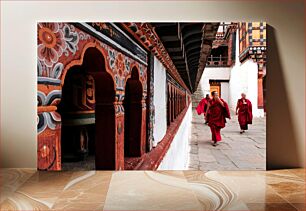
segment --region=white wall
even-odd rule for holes
[[[205,68],[200,81],[199,86],[201,86],[202,92],[204,96],[210,93],[210,88],[209,79],[220,80],[229,80],[230,78],[230,69],[232,68],[226,67],[207,67]],[[224,92],[227,92],[225,89]],[[222,88],[221,86],[221,90],[222,92]],[[223,99],[223,96],[222,97]]]
[[[224,99],[227,103],[229,100],[229,82],[221,82],[221,95],[222,99]]]
[[[158,168],[158,170],[186,170],[188,166],[189,158],[189,145],[188,145],[190,133],[191,133],[192,110],[192,104],[190,104],[185,116],[170,146],[170,147],[161,163]]]
[[[229,93],[229,106],[234,110],[236,106],[237,100],[241,97],[241,93],[244,92],[247,96],[248,100],[249,98],[252,103],[253,107],[253,115],[256,117],[264,116],[264,112],[263,109],[257,109],[258,102],[257,104],[258,92],[258,84],[257,80],[258,68],[257,63],[252,60],[253,59],[248,59],[242,63],[240,63],[239,58],[239,36],[236,36],[236,53],[235,64],[230,72]]]
[[[166,133],[167,127],[167,109],[166,88],[166,71],[164,66],[159,61],[155,56],[154,58],[154,96],[155,116],[155,120],[154,124],[153,133],[154,138],[153,147],[154,147],[162,140]]]

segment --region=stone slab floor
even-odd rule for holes
[[[217,147],[211,146],[211,134],[209,126],[205,125],[203,115],[197,115],[196,111],[193,108],[193,117],[191,131],[191,136],[189,140],[190,149],[189,166],[189,170],[201,170],[205,171],[214,170],[266,170],[266,117],[258,118],[253,118],[253,124],[249,125],[249,129],[245,134],[240,134],[240,129],[237,115],[231,114],[232,119],[227,121],[226,127],[221,130],[222,140]]]

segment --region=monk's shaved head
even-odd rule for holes
[[[213,98],[215,98],[219,96],[219,95],[217,91],[212,91],[211,94]]]
[[[246,97],[246,94],[245,93],[241,93],[241,97],[244,98]]]

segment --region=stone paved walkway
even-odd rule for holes
[[[203,115],[197,115],[196,111],[193,109],[192,133],[189,141],[190,147],[190,151],[189,170],[201,170],[205,171],[212,170],[266,170],[266,118],[253,118],[253,125],[249,125],[249,130],[243,134],[239,134],[240,130],[237,116],[232,113],[232,119],[227,121],[226,127],[221,130],[222,140],[217,147],[211,146],[211,137],[210,128],[204,124],[204,120]]]

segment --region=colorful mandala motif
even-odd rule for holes
[[[37,63],[38,75],[40,77],[46,77],[54,79],[59,79],[61,75],[64,65],[58,60],[63,56],[69,57],[70,54],[75,55],[78,49],[78,45],[80,40],[86,40],[91,38],[89,35],[81,31],[77,32],[77,31],[73,25],[60,23],[38,23],[38,45],[37,49],[38,55],[38,65]]]
[[[63,53],[63,52],[66,48],[66,42],[64,38],[64,34],[62,30],[59,29],[59,24],[57,23],[41,23],[39,24],[38,25],[38,38],[40,42],[38,46],[38,58],[42,61],[43,61],[46,66],[50,67],[55,63],[57,62],[59,58]]]

